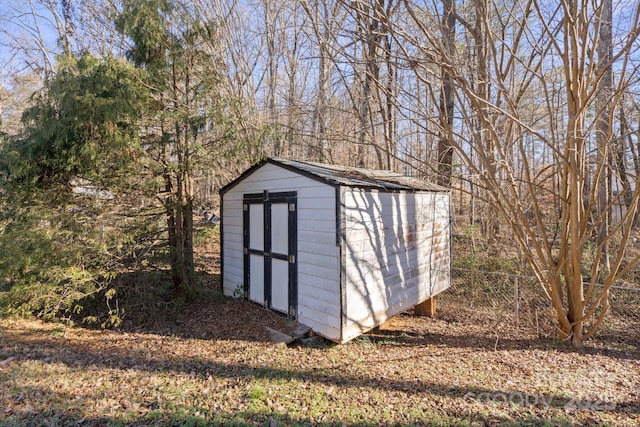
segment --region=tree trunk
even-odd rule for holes
[[[277,84],[278,74],[278,59],[276,49],[280,47],[276,43],[278,27],[279,11],[275,9],[280,6],[271,0],[264,0],[263,5],[265,16],[265,37],[267,52],[267,82],[268,86],[267,99],[267,110],[270,129],[269,136],[266,142],[273,144],[266,149],[274,156],[281,156],[281,138],[279,126],[279,116],[276,107]]]
[[[392,52],[391,38],[388,34],[384,36],[385,61],[387,72],[387,80],[384,91],[385,95],[385,108],[381,109],[383,113],[384,133],[386,144],[385,150],[386,152],[386,163],[385,167],[390,170],[395,170],[395,160],[398,153],[397,121],[396,119],[397,111],[396,107],[398,104],[396,84],[397,82],[397,64]]]
[[[185,183],[189,181],[188,177],[178,177],[176,185],[177,189],[176,193],[169,197],[166,202],[167,219],[171,268],[174,287],[177,296],[190,299],[194,297],[196,287],[193,245],[193,199],[188,193]]]
[[[622,182],[622,187],[625,192],[624,197],[624,201],[626,209],[631,209],[633,201],[633,192],[627,176],[626,163],[626,146],[628,145],[629,152],[631,156],[633,168],[636,177],[640,176],[640,161],[637,153],[634,148],[634,144],[629,127],[628,121],[626,117],[624,105],[622,103],[619,109],[620,131],[618,168]],[[634,228],[638,226],[640,218],[640,211],[636,211],[632,225]]]
[[[453,151],[451,140],[453,134],[454,90],[452,78],[449,67],[445,67],[441,72],[442,78],[442,85],[440,94],[439,105],[440,137],[438,143],[438,183],[443,186],[447,187],[451,187],[452,173]],[[455,52],[455,4],[454,0],[442,0],[443,9],[442,24],[443,44],[450,63],[453,63]]]
[[[597,163],[600,169],[597,181],[598,188],[597,195],[597,221],[599,221],[598,234],[598,244],[603,245],[605,268],[609,268],[608,234],[611,221],[610,203],[611,197],[611,159],[612,155],[611,138],[612,134],[610,122],[610,104],[612,88],[612,70],[609,64],[612,57],[612,31],[611,27],[612,11],[612,0],[603,0],[602,10],[598,20],[600,28],[600,41],[598,45],[598,65],[597,70],[601,77],[598,84],[595,107],[597,116],[596,123]]]
[[[319,40],[319,60],[318,93],[317,104],[314,113],[314,125],[316,144],[314,152],[314,157],[322,163],[325,159],[326,142],[327,116],[327,99],[329,74],[328,51],[326,40],[327,36],[325,32],[318,36]]]

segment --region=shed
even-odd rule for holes
[[[451,221],[450,192],[445,188],[389,171],[372,170],[276,158],[269,158],[253,166],[221,190],[221,217],[222,284],[225,295],[242,296],[250,301],[287,316],[309,327],[316,333],[338,343],[346,342],[383,323],[393,316],[427,300],[451,286]]]

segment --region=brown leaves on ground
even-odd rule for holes
[[[292,326],[288,320],[243,301],[234,300],[186,305],[180,319],[125,331],[100,331],[35,321],[8,319],[0,321],[0,425],[229,425],[410,425],[414,424],[467,425],[580,425],[589,424],[640,425],[640,351],[636,343],[608,343],[605,336],[580,352],[570,349],[565,343],[540,340],[506,322],[495,321],[488,313],[466,311],[445,299],[439,308],[439,320],[401,314],[384,328],[341,346],[316,341],[314,347],[272,345],[264,326],[286,331]]]

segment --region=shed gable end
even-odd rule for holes
[[[330,339],[339,340],[340,329],[339,248],[336,244],[336,191],[333,186],[272,163],[264,163],[234,182],[234,186],[228,186],[222,195],[222,211],[223,225],[222,236],[223,290],[226,295],[242,294],[244,288],[243,207],[243,200],[246,195],[263,193],[292,192],[296,194],[297,202],[297,291],[297,320]]]

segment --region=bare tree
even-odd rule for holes
[[[608,159],[601,155],[590,169],[596,120],[612,120],[612,114],[590,116],[604,73],[615,66],[617,72],[607,102],[613,109],[636,76],[637,70],[631,60],[638,51],[640,5],[634,6],[628,26],[618,29],[615,39],[619,40],[608,61],[598,61],[602,13],[601,2],[576,1],[551,3],[532,0],[501,6],[481,0],[475,10],[486,11],[474,17],[483,21],[487,71],[479,74],[481,90],[461,72],[462,64],[459,59],[452,61],[416,3],[406,0],[406,6],[421,32],[422,44],[417,44],[417,38],[394,26],[394,33],[402,43],[420,49],[424,56],[438,63],[451,74],[460,108],[460,120],[465,126],[454,125],[451,131],[455,136],[452,142],[458,156],[484,189],[494,212],[500,214],[552,305],[557,322],[559,335],[578,347],[597,331],[609,308],[608,291],[614,282],[632,268],[639,258],[626,259],[624,255],[640,194],[639,186],[633,191],[631,207],[598,243],[593,246],[593,238],[605,217],[597,208],[597,194]],[[559,213],[548,208],[548,171],[558,174]],[[615,240],[617,249],[607,270],[600,268],[606,244]],[[481,121],[483,143],[478,143],[474,133],[460,133],[461,128],[474,129],[473,120]],[[533,157],[527,143],[527,134],[536,139],[537,148]],[[553,164],[544,164],[542,153],[546,150],[553,154]],[[590,254],[594,262],[587,262],[587,248],[594,247]],[[464,26],[468,32],[479,25]],[[592,173],[591,188],[585,184]],[[565,93],[559,98],[559,87]]]
[[[113,56],[120,56],[124,51],[125,41],[120,33],[116,29],[114,23],[114,16],[118,13],[120,0],[75,0],[76,7],[74,9],[73,19],[74,37],[75,41],[74,50],[80,52],[90,52],[95,55],[100,57]]]
[[[438,180],[439,184],[449,187],[451,184],[452,173],[453,151],[451,140],[453,136],[454,92],[455,88],[448,67],[443,67],[442,74],[442,86],[439,101],[440,125],[440,138],[438,144]],[[451,62],[455,55],[455,26],[456,22],[455,11],[455,4],[454,0],[442,0],[443,13],[442,14],[442,41],[447,58]]]
[[[597,214],[601,219],[598,229],[598,241],[603,247],[604,268],[609,268],[609,254],[607,236],[611,222],[611,211],[609,205],[611,201],[613,160],[616,149],[613,139],[611,110],[609,105],[613,83],[611,62],[612,54],[612,0],[603,0],[596,13],[597,17],[597,34],[600,41],[597,46],[597,57],[592,59],[597,60],[598,64],[596,71],[600,76],[597,88],[595,107],[597,115],[595,126],[596,130],[597,164],[602,166],[602,170],[596,172],[598,177]]]
[[[43,79],[50,78],[55,69],[55,55],[73,50],[75,46],[75,9],[73,3],[68,0],[20,0],[7,7],[0,19],[3,23],[0,30],[3,35],[4,44],[5,48],[16,52],[30,71],[40,74]]]
[[[335,40],[344,19],[344,10],[339,0],[301,0],[301,4],[309,19],[308,21],[317,47],[317,92],[313,109],[313,137],[315,144],[310,147],[309,156],[323,162],[327,155],[329,139],[329,94],[331,70],[335,57],[331,47],[336,44]]]

